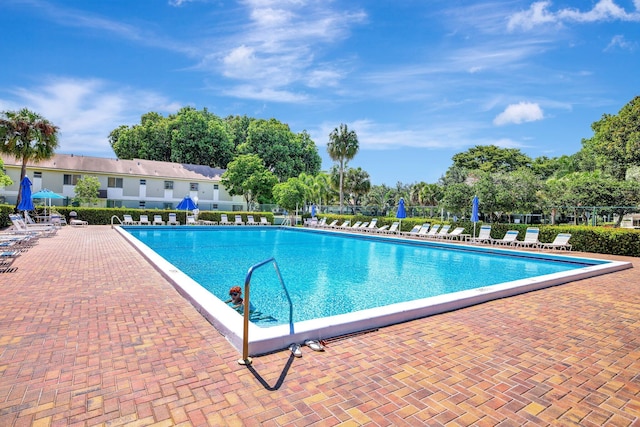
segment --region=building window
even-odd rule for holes
[[[108,188],[123,188],[123,178],[109,177],[108,178]]]
[[[172,190],[174,182],[172,181],[164,181],[164,188],[167,190]]]
[[[146,206],[146,202],[144,201],[140,201],[139,204],[139,208],[140,208],[144,209]]]
[[[173,203],[164,203],[163,205],[164,209],[169,210],[173,209]]]
[[[42,178],[42,172],[34,172],[34,179],[37,178]]]
[[[218,204],[213,204],[212,207],[212,209],[218,209]]]
[[[146,185],[146,179],[140,179],[140,183],[141,187],[142,185]]]
[[[218,190],[218,184],[214,184],[214,190]]]
[[[193,191],[198,191],[198,183],[190,183],[190,190]]]
[[[81,178],[81,175],[78,175],[64,174],[63,180],[63,184],[66,185],[76,185],[78,180]],[[34,178],[36,177],[34,173]]]

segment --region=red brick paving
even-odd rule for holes
[[[287,350],[255,358],[251,368],[236,364],[240,354],[129,245],[108,225],[63,229],[55,238],[43,239],[15,262],[16,272],[0,274],[0,426],[142,426],[146,425],[249,426],[390,426],[441,425],[516,426],[527,425],[640,426],[640,282],[638,258],[627,258],[636,268],[438,315],[331,342],[324,353],[315,353],[303,347],[304,357],[293,359]]]

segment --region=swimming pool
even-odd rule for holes
[[[147,250],[166,262],[165,275],[183,274],[179,281],[187,279],[189,289],[198,289],[197,296],[187,296],[220,330],[231,330],[242,318],[222,302],[228,298],[228,289],[232,286],[243,286],[247,271],[251,266],[271,257],[275,257],[293,304],[293,328],[289,323],[289,306],[274,270],[267,268],[256,270],[252,279],[251,301],[265,316],[255,321],[250,332],[251,352],[256,354],[284,347],[302,333],[307,338],[323,338],[411,319],[468,305],[511,294],[553,285],[604,272],[619,266],[598,260],[453,244],[416,241],[385,236],[358,235],[305,229],[269,227],[125,227],[148,259]],[[202,306],[202,287],[219,302],[210,307]]]

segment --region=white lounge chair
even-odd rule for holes
[[[148,218],[148,215],[140,215],[140,218],[138,222],[139,225],[151,225],[151,224]]]
[[[416,236],[422,227],[421,225],[416,225],[408,232],[401,232],[402,235],[412,236]]]
[[[554,239],[554,241],[550,243],[540,243],[540,248],[545,249],[549,249],[566,250],[570,251],[572,246],[572,245],[568,243],[570,238],[571,238],[571,234],[567,233],[559,233]]]
[[[167,222],[167,225],[181,225],[181,224],[177,219],[176,213],[169,213],[169,218]]]
[[[227,214],[221,214],[221,219],[219,222],[220,225],[229,225],[233,224],[228,220],[228,218]]]
[[[376,225],[378,220],[376,219],[378,218],[373,218],[370,222],[368,226],[365,228],[361,228],[361,231],[370,232],[375,232],[378,228]]]
[[[76,218],[72,218],[74,219],[70,219],[69,224],[70,226],[79,227],[83,227],[88,226],[88,221],[81,220]]]
[[[35,234],[39,236],[45,237],[49,237],[57,233],[58,228],[52,225],[46,226],[31,225],[27,225],[19,215],[11,214],[9,216],[13,224],[14,230],[11,231],[16,234]]]
[[[483,225],[480,229],[479,233],[477,237],[473,236],[468,240],[472,243],[485,243],[490,244],[494,241],[490,234],[491,232],[491,226],[489,225]]]
[[[340,225],[333,228],[346,228],[350,227],[351,222],[350,220],[346,220]]]
[[[519,231],[515,230],[509,230],[502,239],[497,239],[492,241],[496,245],[509,246],[513,246],[515,241],[517,241],[517,237],[519,233]]]
[[[387,229],[379,229],[378,233],[379,232],[383,234],[399,234],[399,229],[400,223],[398,222],[393,222],[391,226]]]
[[[351,226],[349,228],[353,229],[357,229],[361,226],[362,222],[363,221],[358,221]]]
[[[439,233],[434,234],[434,237],[437,238],[445,238],[448,234],[451,227],[451,225],[447,224],[443,225],[442,226],[438,232]]]
[[[268,220],[266,217],[262,216],[260,219],[260,225],[273,225]],[[326,221],[326,217],[324,220]]]
[[[444,239],[453,240],[466,240],[466,238],[470,236],[467,234],[463,234],[465,229],[464,227],[457,227],[451,232],[445,236],[443,236]]]
[[[235,218],[234,225],[245,225],[245,224],[242,220],[242,219],[241,215],[235,215]]]
[[[427,232],[423,234],[419,234],[419,237],[426,238],[435,238],[435,236],[439,230],[441,225],[439,224],[433,224]]]
[[[123,216],[122,224],[125,225],[134,225],[135,223],[131,215],[125,214]]]
[[[247,215],[247,220],[246,224],[249,225],[259,225],[259,223],[255,222],[253,215]]]
[[[535,248],[539,247],[540,243],[539,238],[539,228],[535,227],[528,227],[526,231],[524,241],[514,241],[514,245],[518,247],[530,247]]]
[[[154,215],[153,223],[151,224],[156,225],[165,225],[165,224],[164,220],[163,220],[161,215]]]
[[[197,225],[197,223],[195,217],[196,216],[192,216],[188,215],[186,219],[186,225]]]

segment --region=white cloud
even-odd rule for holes
[[[152,111],[163,113],[175,113],[183,104],[172,102],[153,92],[132,89],[128,87],[118,87],[106,81],[97,79],[74,79],[57,77],[46,79],[40,87],[19,88],[12,91],[13,101],[0,100],[0,105],[5,109],[13,110],[25,107],[38,113],[60,128],[58,152],[96,155],[101,156],[114,156],[108,141],[109,132],[121,125],[132,125],[138,123],[142,114]]]
[[[343,74],[337,62],[317,64],[318,52],[325,46],[346,38],[351,27],[363,21],[366,17],[364,12],[332,9],[327,3],[302,0],[249,0],[241,3],[247,8],[249,22],[230,35],[221,45],[228,46],[218,63],[216,55],[209,55],[201,64],[201,68],[210,68],[216,72],[220,71],[226,77],[244,81],[239,87],[227,90],[226,94],[249,95],[250,99],[268,99],[269,94],[275,95],[274,101],[298,102],[307,98],[300,96],[282,96],[284,92],[291,94],[291,90],[284,87],[305,86],[311,88],[337,85]],[[247,85],[260,86],[257,90],[246,91]]]
[[[618,48],[631,51],[635,50],[637,46],[637,43],[626,40],[623,35],[617,35],[612,38],[610,42],[604,50],[605,51],[609,51]]]
[[[506,125],[511,123],[518,124],[525,122],[529,122],[541,120],[544,118],[543,111],[537,103],[521,102],[521,103],[508,105],[507,108],[494,119],[493,123],[498,126]]]
[[[527,10],[515,13],[509,18],[508,25],[508,30],[522,29],[526,31],[540,25],[549,24],[561,24],[565,22],[580,22],[585,23],[605,21],[640,21],[640,1],[634,0],[635,12],[628,12],[623,8],[617,5],[614,0],[598,0],[592,9],[584,12],[571,8],[567,8],[561,9],[555,12],[549,10],[552,4],[552,1],[538,1],[533,3]]]

